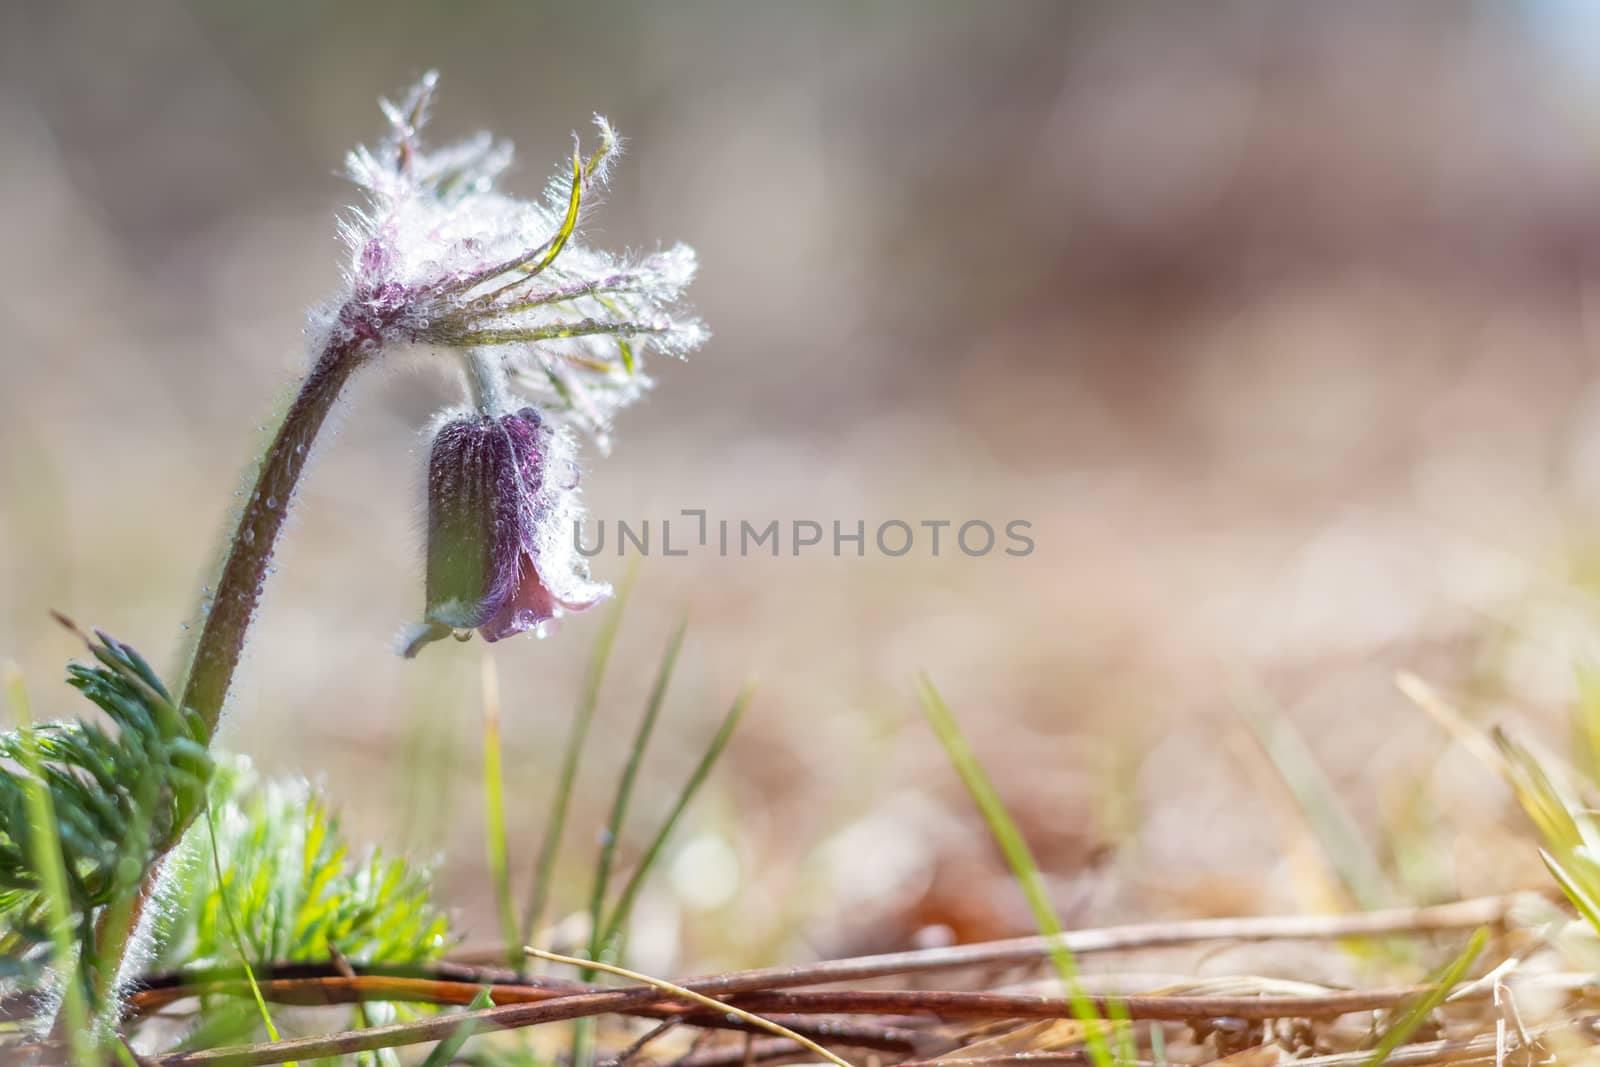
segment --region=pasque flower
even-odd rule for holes
[[[590,580],[586,562],[576,550],[572,532],[578,514],[577,476],[571,435],[549,426],[533,407],[525,407],[505,414],[474,412],[454,416],[440,426],[432,445],[428,476],[428,534],[425,620],[411,635],[403,650],[409,658],[426,644],[459,631],[478,630],[488,642],[546,625],[567,611],[581,611],[609,596],[610,586]]]
[[[348,174],[369,195],[367,208],[353,212],[341,228],[352,258],[346,276],[348,293],[325,314],[325,328],[336,337],[377,348],[396,341],[416,342],[449,350],[487,352],[510,387],[538,405],[541,411],[588,430],[605,448],[612,416],[648,388],[642,359],[649,348],[682,357],[707,336],[700,322],[673,307],[696,272],[695,253],[682,243],[645,255],[617,257],[582,246],[577,235],[584,216],[601,188],[621,144],[607,121],[596,116],[600,146],[585,157],[575,140],[571,164],[551,181],[542,203],[515,199],[496,191],[493,184],[511,162],[511,146],[484,133],[452,146],[426,151],[418,140],[437,79],[430,73],[398,104],[383,104],[392,129],[388,138],[374,148],[360,148],[347,159]]]
[[[516,199],[494,189],[512,159],[510,146],[485,134],[442,149],[426,149],[419,139],[437,79],[430,73],[400,103],[383,105],[391,129],[382,143],[349,156],[347,172],[366,192],[365,208],[351,212],[340,229],[351,254],[341,291],[311,319],[312,363],[257,462],[255,476],[210,592],[177,705],[195,717],[195,740],[208,746],[222,718],[286,520],[322,430],[351,379],[401,346],[426,346],[460,368],[472,405],[437,421],[430,459],[430,535],[425,619],[406,652],[447,633],[477,629],[491,640],[540,625],[606,597],[610,588],[589,578],[571,536],[578,514],[574,430],[586,430],[604,449],[613,417],[649,385],[642,366],[649,350],[682,356],[705,340],[701,323],[674,306],[695,273],[695,255],[683,244],[640,255],[613,256],[584,247],[578,235],[620,145],[608,123],[596,117],[600,146],[586,157],[579,147],[538,203]],[[138,894],[102,914],[94,938],[114,976],[121,969],[154,883],[149,873]]]
[[[349,155],[347,173],[367,193],[364,207],[350,211],[340,228],[350,253],[342,290],[312,318],[313,363],[258,464],[258,473],[223,562],[184,686],[183,703],[201,713],[208,735],[219,722],[288,512],[320,431],[350,380],[400,347],[426,347],[461,369],[476,414],[501,423],[530,404],[552,436],[540,449],[540,505],[514,513],[526,520],[517,544],[538,545],[562,515],[577,520],[576,495],[551,499],[551,456],[574,451],[573,430],[587,431],[604,450],[614,415],[648,387],[643,365],[650,350],[681,356],[705,340],[702,324],[675,305],[696,270],[692,250],[678,244],[647,254],[615,256],[584,247],[579,233],[620,147],[612,128],[598,116],[599,147],[585,156],[575,141],[571,162],[550,182],[543,199],[529,202],[499,192],[494,185],[511,163],[511,146],[486,134],[435,150],[420,141],[437,78],[429,73],[398,104],[383,103],[390,129],[382,142]],[[510,621],[586,604],[594,591],[573,591],[555,576],[552,547],[517,564],[539,575],[553,607],[514,607]],[[432,597],[428,614],[431,624],[478,618],[464,607],[453,614]],[[470,592],[457,580],[462,605],[503,604],[482,587]],[[438,464],[465,453],[441,441]],[[470,505],[459,500],[448,506],[462,513]],[[495,529],[480,515],[477,529]],[[511,631],[490,624],[485,634]],[[533,585],[515,588],[532,597]]]
[[[366,193],[366,205],[350,213],[340,228],[350,256],[342,290],[312,321],[314,361],[258,465],[255,485],[240,514],[186,678],[182,703],[199,711],[209,737],[222,712],[290,505],[321,430],[349,380],[399,347],[424,346],[459,368],[472,406],[436,424],[429,511],[436,516],[430,541],[426,634],[475,629],[497,638],[593,603],[609,590],[588,578],[557,535],[580,517],[575,485],[575,430],[587,431],[604,449],[614,414],[647,388],[643,361],[650,350],[681,356],[705,340],[703,326],[675,305],[696,270],[693,251],[680,244],[643,255],[613,256],[583,246],[579,232],[620,146],[608,123],[596,117],[600,146],[587,156],[578,148],[539,201],[517,200],[494,187],[512,160],[509,145],[486,134],[440,149],[426,148],[420,138],[437,78],[430,73],[397,104],[384,103],[390,129],[384,141],[349,155],[347,173]]]
[[[369,204],[342,227],[351,255],[347,295],[326,318],[334,342],[379,348],[401,340],[455,353],[462,367],[474,409],[437,423],[430,459],[426,619],[403,646],[407,656],[448,633],[478,630],[488,641],[544,626],[566,611],[584,610],[609,594],[609,586],[591,581],[571,537],[580,514],[572,426],[585,430],[606,449],[613,415],[648,387],[642,360],[649,348],[682,356],[706,337],[700,322],[673,309],[696,269],[693,251],[681,244],[647,255],[619,258],[581,246],[577,231],[620,146],[608,123],[597,117],[600,147],[587,157],[575,145],[570,167],[550,182],[544,202],[524,202],[496,192],[493,183],[510,162],[510,148],[487,135],[431,152],[418,142],[435,81],[430,74],[399,105],[384,104],[392,131],[383,144],[351,154],[347,171],[368,192]]]

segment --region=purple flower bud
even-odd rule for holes
[[[460,631],[478,630],[487,642],[543,626],[568,611],[585,611],[610,595],[610,586],[590,580],[586,562],[577,551],[572,531],[581,514],[571,437],[547,425],[535,409],[526,407],[513,413],[494,415],[475,413],[456,416],[440,426],[432,446],[428,477],[428,532],[425,618],[403,650],[408,658],[428,643]]]

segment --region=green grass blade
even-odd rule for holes
[[[73,966],[74,929],[64,856],[61,849],[53,799],[42,775],[37,748],[25,739],[18,747],[22,767],[28,778],[27,809],[32,832],[28,834],[32,863],[40,875],[56,965],[65,976],[61,1009],[72,1062],[81,1065],[94,1063],[94,1048],[84,990],[78,970]],[[3,671],[7,699],[19,731],[26,730],[32,723],[31,711],[20,670],[8,662]]]
[[[513,968],[519,966],[524,958],[510,879],[509,854],[505,816],[499,685],[494,662],[490,654],[485,652],[482,659],[483,778],[485,809],[485,829],[488,869],[496,900],[506,958]]]
[[[1574,668],[1579,700],[1574,713],[1576,730],[1580,740],[1583,762],[1591,782],[1600,783],[1600,665],[1592,662],[1581,662]]]
[[[463,1021],[450,1036],[439,1042],[418,1067],[446,1067],[453,1062],[463,1046],[474,1034],[479,1026],[476,1020],[469,1019]],[[493,1006],[490,989],[486,987],[479,991],[467,1008],[467,1012],[473,1012]]]
[[[1541,859],[1569,901],[1596,931],[1600,933],[1600,902],[1588,880],[1576,876],[1567,870],[1559,860],[1546,849],[1541,848],[1539,852]]]
[[[661,709],[686,631],[687,622],[681,622],[670,640],[646,705],[646,709],[635,736],[615,795],[597,865],[589,903],[590,937],[587,951],[590,959],[599,961],[601,954],[601,921],[616,850],[638,772]],[[574,1067],[588,1067],[592,1064],[597,1023],[593,1018],[579,1020],[575,1027],[571,1058]],[[580,980],[589,981],[594,977],[593,971],[580,972]]]
[[[602,955],[608,956],[613,952],[641,888],[687,808],[708,777],[735,731],[754,692],[753,686],[747,685],[737,696],[666,818],[624,887],[603,929],[599,944]]]
[[[1074,1016],[1085,1025],[1089,1055],[1096,1067],[1109,1067],[1115,1062],[1100,1026],[1102,1019],[1094,1004],[1083,991],[1074,957],[1061,938],[1063,932],[1041,873],[1026,842],[960,730],[954,716],[926,675],[918,679],[918,696],[930,726],[980,812],[1022,890],[1039,931],[1052,938],[1051,959],[1066,989]]]
[[[1300,733],[1282,715],[1274,714],[1267,696],[1252,679],[1239,677],[1234,688],[1234,708],[1290,795],[1304,822],[1313,835],[1330,870],[1360,908],[1374,910],[1394,904],[1393,896],[1379,861]]]
[[[242,965],[255,1003],[271,1042],[279,1042],[281,1038],[256,979],[243,936],[227,888],[222,867],[213,809],[208,803],[205,809],[206,824],[208,829],[214,873],[217,880],[217,892],[220,905]],[[289,1067],[295,1067],[294,1061],[289,1061]]]
[[[1391,1025],[1386,1029],[1376,1046],[1373,1055],[1366,1063],[1366,1067],[1379,1067],[1386,1062],[1395,1049],[1404,1044],[1435,1008],[1439,1006],[1459,982],[1486,944],[1487,930],[1479,927],[1459,956],[1429,979],[1429,984],[1432,988],[1420,997]]]
[[[636,562],[624,578],[613,607],[608,614],[591,653],[578,708],[567,741],[561,769],[543,838],[536,861],[531,895],[523,916],[521,943],[531,944],[548,903],[556,860],[558,856],[581,758],[597,706],[599,694],[620,625],[638,570]]]
[[[1579,848],[1593,853],[1600,849],[1600,838],[1578,797],[1568,785],[1549,771],[1537,756],[1497,728],[1491,736],[1502,758],[1508,781],[1524,810],[1550,848],[1563,858]]]
[[[669,641],[617,787],[596,869],[590,900],[591,933],[589,947],[590,959],[600,959],[602,914],[616,852],[640,766],[654,731],[686,632],[687,622],[681,622]],[[582,980],[588,981],[592,976],[585,975]]]

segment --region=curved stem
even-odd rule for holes
[[[207,746],[214,737],[269,570],[273,552],[315,439],[347,381],[377,347],[369,336],[330,341],[311,369],[261,460],[257,479],[229,543],[226,558],[183,686],[182,703],[199,714]],[[124,906],[107,907],[101,914],[95,932],[96,958],[106,993],[110,991],[123,967],[143,913],[153,895],[165,857],[153,860],[134,898]]]
[[[204,724],[208,744],[216,730],[268,572],[273,552],[314,440],[344,385],[366,356],[358,340],[329,344],[312,368],[260,462],[259,474],[234,534],[184,685],[180,703],[198,713]]]

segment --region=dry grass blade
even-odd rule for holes
[[[1484,730],[1469,722],[1461,712],[1438,694],[1432,687],[1415,675],[1408,672],[1400,672],[1395,677],[1395,684],[1399,690],[1432,718],[1452,737],[1498,776],[1505,778],[1508,774],[1504,761]]]
[[[1055,1019],[1031,1022],[998,1035],[969,1042],[946,1055],[934,1058],[930,1063],[950,1064],[967,1063],[978,1060],[1027,1056],[1030,1060],[1045,1054],[1069,1049],[1082,1044],[1087,1036],[1087,1027],[1082,1021],[1075,1019]]]
[[[579,959],[529,948],[528,954],[537,958],[576,967],[584,970],[595,969],[654,987],[662,991],[738,1018],[752,1025],[793,1041],[798,1045],[822,1057],[837,1067],[854,1067],[850,1063],[808,1038],[777,1023],[740,1008],[667,981],[654,978],[601,961]]]
[[[1362,937],[1423,936],[1484,926],[1503,928],[1513,909],[1545,898],[1536,894],[1514,894],[1430,906],[1324,916],[1272,916],[1231,919],[1205,919],[1076,930],[1061,934],[1061,940],[1078,955],[1226,942],[1331,941]],[[1031,937],[825,961],[819,963],[740,971],[691,979],[686,983],[701,991],[717,994],[818,985],[899,975],[1029,963],[1048,957],[1051,938]],[[510,969],[447,962],[431,965],[355,968],[364,976],[515,986],[550,994],[589,991],[583,984],[552,979],[526,980]],[[157,1010],[185,991],[243,975],[225,968],[171,972],[144,977],[129,998],[135,1011]],[[334,965],[292,964],[259,971],[264,980],[333,978],[341,974]],[[0,1019],[11,1015],[0,1009]]]
[[[1185,988],[1142,994],[1102,994],[1088,998],[1095,1007],[1114,999],[1125,1005],[1131,1018],[1176,1021],[1225,1016],[1253,1020],[1279,1018],[1329,1018],[1358,1012],[1391,1009],[1432,990],[1432,985],[1354,990],[1299,985],[1296,992],[1275,992],[1259,978],[1252,983],[1236,982],[1228,992],[1194,991]],[[720,995],[719,999],[768,1014],[817,1015],[923,1015],[949,1019],[1073,1019],[1071,1002],[1059,997],[1028,994],[933,990],[846,990],[826,991],[758,991]],[[482,987],[471,980],[447,980],[370,976],[264,979],[259,986],[267,1000],[306,1006],[375,1001],[462,1005]],[[662,1015],[683,1013],[665,997],[613,1004],[603,998],[622,991],[580,987],[571,991],[507,983],[488,986],[497,1003],[505,1005],[578,1005],[581,1009],[560,1019],[611,1013]],[[249,985],[241,980],[198,983],[159,998],[160,1005],[190,997],[219,995],[249,997]],[[1485,1000],[1491,997],[1492,987],[1470,987],[1459,991],[1452,1001]],[[702,996],[717,986],[714,979],[681,983]],[[516,1026],[559,1020],[538,1015]],[[1578,975],[1573,978],[1581,987],[1588,976]]]
[[[562,997],[531,1004],[513,1004],[458,1014],[384,1025],[312,1037],[287,1039],[282,1042],[166,1054],[149,1059],[151,1067],[262,1067],[294,1060],[344,1055],[446,1040],[463,1022],[486,1028],[511,1029],[627,1011],[649,1004],[660,997],[659,991],[646,985],[630,988]]]
[[[1283,1061],[1283,1051],[1275,1045],[1264,1045],[1244,1049],[1211,1062],[1210,1067],[1271,1067]]]

